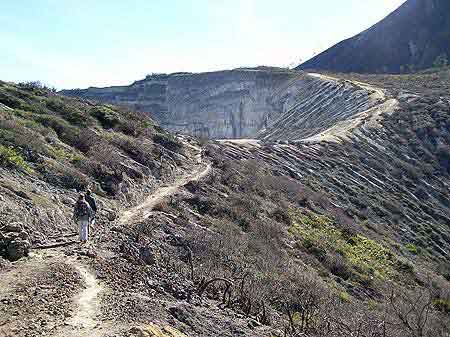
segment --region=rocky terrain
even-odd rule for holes
[[[148,113],[167,129],[210,139],[237,138],[258,138],[266,140],[298,140],[317,134],[341,122],[346,122],[386,101],[383,92],[377,88],[360,85],[354,82],[335,79],[328,77],[286,70],[262,69],[239,69],[231,71],[213,73],[160,75],[150,76],[127,87],[93,88],[84,90],[64,91],[64,95],[84,97],[98,101],[125,105],[138,111]]]
[[[429,68],[436,62],[440,63],[450,57],[450,3],[446,0],[408,0],[403,5],[380,22],[357,35],[341,42],[300,65],[297,69],[313,69],[322,71],[372,73],[400,73]]]
[[[197,74],[179,73],[168,75],[149,75],[143,80],[124,87],[98,88],[90,88],[83,90],[62,91],[64,95],[80,97],[105,102],[127,106],[135,110],[148,113],[165,128],[207,138],[245,138],[252,137],[267,123],[283,111],[286,92],[291,85],[301,81],[301,74],[280,69],[236,69],[236,70]]]
[[[283,91],[272,92],[270,97],[284,96],[286,106],[254,134],[261,139],[200,140],[184,135],[170,135],[146,116],[113,106],[58,95],[34,83],[18,84],[0,82],[0,255],[0,336],[157,336],[161,337],[246,336],[325,336],[398,337],[449,336],[450,288],[450,202],[448,197],[450,182],[450,100],[447,82],[442,74],[393,76],[286,73],[279,76],[293,76]],[[78,192],[90,187],[101,206],[89,245],[79,245],[70,212]]]

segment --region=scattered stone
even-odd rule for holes
[[[117,213],[114,211],[110,209],[105,209],[104,211],[106,212],[106,216],[109,221],[114,221],[117,217]]]
[[[16,261],[20,259],[29,255],[29,251],[31,246],[29,242],[30,241],[23,240],[19,238],[18,239],[11,241],[7,247],[7,253],[6,257],[11,261]]]
[[[251,319],[250,321],[249,319],[248,326],[249,328],[253,329],[257,327],[262,326],[260,325],[262,324],[257,321],[253,319]]]
[[[147,326],[143,327],[134,327],[129,331],[128,336],[131,337],[188,337],[176,329],[169,326],[165,326],[162,328],[155,324],[151,323]]]
[[[186,324],[191,327],[195,329],[196,324],[195,323],[198,319],[198,313],[196,312],[194,307],[188,303],[184,302],[180,302],[171,307],[169,307],[168,311],[169,311],[171,315],[179,321]]]

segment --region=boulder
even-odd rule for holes
[[[29,234],[25,231],[21,231],[18,235],[19,238],[26,241],[29,241]]]
[[[6,250],[6,257],[11,261],[16,261],[24,257],[28,256],[31,245],[30,245],[29,241],[23,240],[19,238],[17,238],[9,243]]]
[[[145,246],[140,248],[140,256],[143,262],[148,265],[152,265],[156,262],[154,253],[152,251],[150,247]]]
[[[181,322],[193,328],[199,325],[199,321],[200,319],[198,314],[193,306],[186,302],[179,302],[174,305],[168,308],[169,313],[176,319]]]
[[[16,261],[25,256],[28,256],[31,245],[29,240],[30,238],[28,233],[25,229],[26,227],[21,223],[17,222],[3,225],[0,229],[0,256],[5,258],[11,261]]]

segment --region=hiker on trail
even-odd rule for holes
[[[92,212],[92,216],[90,220],[90,225],[94,225],[95,223],[96,214],[97,210],[97,205],[95,200],[90,189],[86,191],[85,199],[91,208]]]
[[[74,218],[75,222],[79,225],[80,235],[80,241],[85,244],[88,240],[90,220],[92,217],[93,212],[90,206],[86,200],[84,195],[80,194],[79,198],[75,205],[74,212]]]

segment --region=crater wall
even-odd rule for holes
[[[170,130],[213,139],[261,138],[268,140],[296,140],[322,132],[337,122],[348,118],[378,104],[378,100],[373,98],[372,91],[344,80],[337,80],[295,71],[267,68],[269,69],[241,69],[197,74],[181,73],[166,75],[151,75],[128,86],[62,91],[66,95],[79,97],[126,106],[134,110],[150,114],[161,126]]]

